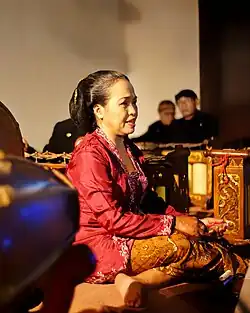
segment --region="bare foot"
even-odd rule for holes
[[[142,284],[134,279],[124,274],[121,273],[116,276],[115,283],[116,287],[119,291],[123,299],[125,306],[136,308],[142,307],[143,305],[143,292],[145,291]]]
[[[42,310],[43,306],[43,302],[40,303],[40,304],[35,307],[28,310],[29,313],[38,312],[40,312]]]

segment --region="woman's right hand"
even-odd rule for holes
[[[195,217],[188,216],[182,215],[184,216],[176,216],[175,229],[179,231],[187,234],[191,236],[198,237],[203,236],[207,231],[206,225],[197,218]]]

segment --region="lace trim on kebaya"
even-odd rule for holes
[[[118,237],[114,235],[111,239],[118,245],[120,254],[123,258],[123,265],[118,269],[117,270],[112,268],[110,273],[109,274],[105,274],[101,272],[97,272],[94,276],[90,276],[90,277],[86,279],[86,282],[91,283],[99,283],[110,282],[114,282],[115,278],[116,277],[118,273],[126,271],[130,256],[130,250],[128,246],[128,242],[132,240],[129,238],[124,238]]]
[[[90,277],[85,280],[86,283],[96,284],[100,284],[106,282],[114,282],[115,278],[116,277],[118,273],[117,270],[113,269],[110,270],[112,271],[108,274],[105,274],[101,272],[97,272],[95,275]]]
[[[110,149],[116,156],[120,162],[122,167],[127,174],[129,174],[125,165],[120,155],[118,150],[115,145],[106,135],[101,128],[98,127],[95,131],[96,133],[97,134],[105,140],[109,145]],[[145,176],[139,164],[135,158],[134,157],[128,145],[125,145],[126,149],[131,160],[134,166],[141,174]]]
[[[162,227],[162,228],[158,234],[158,235],[169,236],[170,236],[170,235],[172,231],[172,224],[174,217],[171,215],[164,215],[161,217]]]
[[[134,158],[129,146],[126,146],[127,152],[134,166],[137,171],[130,173],[128,172],[120,155],[118,150],[114,144],[106,135],[100,128],[96,128],[96,133],[104,139],[109,145],[109,147],[111,151],[118,159],[124,171],[127,173],[128,177],[128,184],[130,189],[129,210],[134,212],[135,213],[140,210],[139,209],[138,204],[139,204],[141,199],[137,199],[138,189],[139,188],[141,188],[141,196],[142,196],[148,185],[148,181],[145,175],[136,159]]]

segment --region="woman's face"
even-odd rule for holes
[[[119,136],[123,136],[128,135],[133,133],[135,129],[135,123],[137,118],[138,112],[136,103],[137,99],[133,87],[130,82],[124,79],[119,79],[109,90],[109,100],[105,106],[98,106],[95,109],[95,113],[97,117],[99,125],[105,127],[112,135]]]

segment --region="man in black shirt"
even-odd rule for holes
[[[176,142],[183,143],[200,143],[205,141],[203,140],[212,140],[218,136],[218,122],[215,117],[207,113],[201,111],[197,109],[198,99],[196,93],[192,90],[186,89],[179,92],[175,97],[176,103],[180,110],[183,116],[183,118],[176,120],[177,130],[175,138]]]
[[[172,143],[174,139],[174,135],[175,131],[174,132],[175,116],[175,106],[173,102],[169,100],[164,100],[159,103],[158,110],[160,120],[157,121],[150,125],[146,133],[139,137],[131,139],[135,142],[143,142],[164,143]]]
[[[47,151],[59,154],[64,152],[66,153],[70,153],[73,151],[75,142],[78,137],[78,130],[71,119],[66,119],[55,124],[51,137],[48,144],[44,147],[43,152]]]

